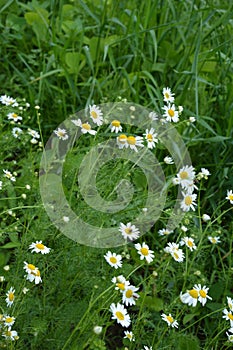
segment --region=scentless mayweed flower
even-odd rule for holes
[[[124,331],[125,336],[123,337],[130,340],[131,341],[135,341],[135,338],[133,333],[131,332],[133,331]]]
[[[195,207],[197,204],[195,201],[197,197],[197,195],[195,194],[187,194],[183,192],[182,191],[183,199],[184,200],[182,200],[180,205],[182,210],[187,212],[188,211],[191,209],[194,211],[195,211]]]
[[[11,330],[11,328],[10,326],[7,330],[3,331],[3,332],[2,336],[6,338],[7,340],[11,340],[13,341],[18,339],[19,338],[18,335],[17,331]]]
[[[158,137],[157,139],[158,134],[156,133],[155,132],[154,128],[150,128],[152,129],[146,129],[146,131],[143,135],[145,136],[145,140],[147,141],[147,147],[150,149],[152,149],[156,147],[156,143],[158,143]]]
[[[174,164],[174,161],[172,157],[167,156],[164,158],[164,162],[169,165]]]
[[[197,179],[200,180],[201,180],[202,178],[207,179],[209,178],[207,177],[211,175],[208,169],[204,168],[201,168],[201,170],[197,175]]]
[[[140,232],[138,228],[134,225],[130,224],[132,223],[130,222],[126,224],[120,223],[120,227],[119,230],[121,233],[124,239],[134,240],[140,237]]]
[[[231,309],[230,311],[225,308],[223,311],[224,315],[222,317],[227,320],[230,321],[230,326],[232,329],[233,325],[233,315]]]
[[[33,139],[39,139],[40,138],[40,134],[35,130],[28,128],[27,132],[31,137],[32,135]]]
[[[7,315],[4,315],[3,318],[4,325],[9,327],[13,325],[15,322],[15,317]]]
[[[136,248],[138,253],[140,256],[140,260],[141,260],[145,259],[148,263],[152,262],[154,258],[154,251],[150,250],[148,245],[144,242],[143,241],[142,245],[139,243],[135,244],[135,248]]]
[[[173,231],[166,229],[160,229],[158,232],[159,235],[162,236],[166,236],[172,233]]]
[[[226,199],[228,199],[232,205],[233,203],[233,194],[232,190],[227,190],[227,194]]]
[[[13,120],[15,122],[21,121],[23,118],[16,113],[9,113],[7,114],[8,120]]]
[[[170,315],[172,314],[167,315],[163,313],[161,316],[164,321],[167,322],[168,326],[173,326],[171,327],[175,328],[173,327],[178,328],[178,322]]]
[[[118,267],[122,267],[122,256],[118,254],[114,253],[111,253],[111,251],[108,251],[104,256],[105,260],[109,263],[109,265],[115,268],[116,270]]]
[[[143,142],[143,138],[140,136],[128,136],[127,139],[127,149],[128,147],[136,152],[138,152],[137,147],[144,147]]]
[[[63,140],[67,140],[69,136],[67,135],[67,131],[64,129],[59,128],[56,130],[54,130],[54,132],[57,136],[59,139]]]
[[[7,307],[11,307],[15,299],[15,290],[12,286],[6,294],[7,298],[5,300],[7,304]]]
[[[232,333],[233,333],[233,328],[231,328],[227,330],[229,331],[227,332],[226,333],[228,337],[228,341],[233,343],[233,334],[231,334],[227,333],[229,332]]]
[[[46,247],[43,243],[42,245],[42,241],[36,241],[36,243],[31,243],[31,245],[29,247],[32,251],[33,252],[44,254],[48,254],[50,252],[51,248]]]
[[[117,321],[117,323],[121,324],[121,326],[128,328],[131,322],[130,317],[127,312],[127,311],[122,304],[118,303],[117,304],[113,303],[110,305],[110,310],[112,313],[112,319],[118,320]]]
[[[84,123],[79,119],[77,120],[71,120],[72,123],[81,128],[81,132],[84,134],[88,134],[87,133],[91,135],[94,135],[98,132],[92,129],[90,124],[88,122]]]
[[[17,181],[16,180],[15,176],[13,176],[13,174],[8,170],[3,170],[4,174],[4,178],[5,177],[12,181],[13,182]]]
[[[163,88],[163,95],[164,99],[163,99],[166,103],[170,103],[169,102],[171,103],[174,102],[174,93],[172,93],[170,88],[166,87],[168,88]]]
[[[126,279],[123,275],[120,275],[116,277],[113,277],[111,281],[115,284],[115,288],[116,290],[120,290],[122,293],[129,285],[130,287],[130,282],[127,280]]]
[[[153,121],[159,120],[158,119],[158,115],[154,112],[153,111],[149,113],[148,117]]]
[[[179,121],[179,116],[178,112],[175,108],[175,106],[173,103],[171,106],[169,102],[168,106],[165,106],[161,108],[165,111],[164,112],[163,116],[166,117],[166,121],[171,122],[173,121],[175,123]]]
[[[136,303],[135,299],[138,299],[140,295],[135,292],[139,290],[140,289],[132,285],[130,285],[125,288],[122,293],[122,299],[123,303],[127,306],[130,305],[135,305]]]
[[[14,127],[12,130],[12,135],[16,138],[20,138],[20,134],[21,136],[23,134],[23,130],[22,129],[18,127]]]
[[[187,237],[183,237],[180,242],[180,244],[181,246],[185,244],[191,251],[196,250],[197,247],[196,246],[193,238],[189,237],[185,236]]]
[[[208,236],[208,239],[212,244],[216,244],[221,243],[220,237],[218,236],[213,236],[215,237],[211,236]]]
[[[122,131],[122,127],[120,123],[121,122],[117,120],[113,120],[110,125],[111,131],[112,132],[113,132],[117,133]]]
[[[185,257],[183,252],[182,249],[179,249],[179,244],[177,244],[173,242],[169,242],[165,248],[164,247],[164,251],[167,253],[170,253],[174,260],[178,262],[183,262],[183,261]]]
[[[177,182],[177,184],[180,184],[183,189],[188,189],[190,185],[193,185],[193,182],[195,178],[195,169],[191,166],[186,165],[180,169],[176,176]]]
[[[18,106],[18,104],[16,100],[17,99],[14,99],[6,95],[2,95],[0,98],[0,102],[5,105],[7,106],[16,107]]]
[[[95,105],[89,106],[89,108],[90,116],[93,122],[99,126],[103,124],[103,114],[100,108],[94,104]]]
[[[38,268],[32,264],[28,264],[27,262],[24,262],[24,268],[27,273],[26,278],[26,280],[29,280],[31,282],[35,281],[35,284],[38,284],[43,281],[42,280],[40,274],[40,272]]]
[[[204,306],[206,304],[207,300],[207,299],[212,300],[212,299],[209,295],[208,297],[208,292],[209,288],[205,286],[202,287],[201,284],[195,284],[192,290],[187,290],[186,294],[185,292],[183,295],[181,291],[180,296],[180,298],[182,302],[189,305],[194,307],[196,306],[198,301]]]

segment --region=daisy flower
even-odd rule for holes
[[[186,189],[190,186],[188,185],[193,185],[193,181],[195,177],[195,169],[191,166],[186,165],[180,169],[176,176],[177,180],[178,179],[177,183],[181,185],[182,188]]]
[[[152,149],[156,147],[155,143],[158,143],[157,132],[156,134],[154,128],[150,128],[152,129],[146,129],[146,132],[142,135],[144,135],[147,142],[147,145],[149,149]]]
[[[29,249],[32,249],[32,253],[33,252],[44,254],[48,254],[50,252],[50,248],[49,248],[42,244],[42,241],[36,241],[36,243],[31,243],[31,246],[30,244]]]
[[[124,331],[125,336],[123,337],[130,340],[131,341],[135,341],[135,338],[133,333],[131,332],[133,331]]]
[[[23,132],[23,130],[22,129],[18,127],[14,127],[12,130],[12,134],[15,138],[19,138],[20,136]]]
[[[217,244],[221,242],[220,237],[219,236],[211,237],[213,236],[208,236],[208,240],[213,244]]]
[[[40,138],[40,134],[35,130],[28,128],[27,132],[29,132],[27,133],[35,139],[39,139]]]
[[[197,175],[197,179],[200,180],[201,180],[202,178],[207,179],[209,178],[207,177],[211,175],[208,169],[204,168],[201,168],[201,170]]]
[[[138,238],[140,236],[140,232],[138,228],[134,225],[130,224],[132,223],[130,222],[125,225],[122,223],[120,223],[120,227],[119,230],[121,233],[124,239],[134,240]]]
[[[228,337],[228,341],[233,342],[233,335],[228,333],[229,331],[231,333],[233,333],[233,328],[230,328],[228,331],[227,333],[226,331],[226,333]]]
[[[197,247],[196,246],[193,238],[189,237],[185,236],[187,237],[183,237],[180,242],[180,244],[181,246],[185,244],[191,251],[196,250]]]
[[[228,199],[232,205],[233,203],[233,194],[232,190],[227,190],[227,195],[226,199]]]
[[[13,120],[14,122],[21,121],[23,118],[17,114],[15,113],[9,113],[7,114],[8,120]]]
[[[138,152],[137,147],[144,147],[143,142],[143,138],[140,136],[128,136],[127,139],[127,143],[128,147],[136,152]]]
[[[163,116],[166,117],[166,121],[171,122],[171,121],[175,122],[175,123],[179,121],[179,116],[178,111],[175,110],[175,106],[173,103],[172,106],[169,102],[168,106],[165,106],[161,108],[165,111],[164,112]]]
[[[111,128],[111,132],[113,132],[117,133],[122,131],[122,127],[120,123],[121,122],[117,120],[113,120],[110,125]]]
[[[67,140],[69,136],[67,135],[67,131],[64,129],[59,128],[56,130],[54,130],[54,132],[57,136],[59,139],[63,140]]]
[[[24,268],[27,273],[30,274],[33,272],[36,272],[34,271],[38,270],[38,268],[32,264],[28,264],[28,263],[24,261]]]
[[[170,88],[166,87],[168,88],[163,88],[163,93],[164,101],[168,103],[170,102],[170,103],[174,102],[174,93],[172,93]]]
[[[211,297],[207,295],[209,288],[205,286],[201,287],[201,285],[199,284],[195,284],[194,287],[198,292],[199,293],[198,300],[202,305],[203,307],[206,303],[207,301],[207,299],[212,300],[212,298]]]
[[[140,295],[135,292],[139,290],[139,289],[132,285],[128,286],[123,290],[122,296],[122,300],[123,302],[126,306],[130,305],[134,305],[136,304],[135,299],[138,299]]]
[[[169,165],[174,164],[173,158],[168,156],[167,155],[164,159],[164,162]]]
[[[127,136],[124,134],[122,134],[118,136],[116,140],[117,140],[117,144],[119,148],[120,149],[127,148],[128,146],[127,140]]]
[[[130,282],[126,280],[126,278],[122,275],[120,275],[116,277],[113,277],[111,281],[116,285],[115,288],[116,290],[120,290],[122,293],[129,285],[130,287]]]
[[[80,127],[81,128],[81,132],[84,134],[88,133],[92,135],[94,135],[98,132],[92,129],[90,124],[88,122],[84,123],[79,119],[77,120],[71,120],[75,125]]]
[[[193,207],[197,205],[197,203],[195,201],[197,197],[197,195],[195,194],[186,194],[182,192],[183,198],[183,200],[181,202],[181,209],[184,211],[189,211],[190,209],[190,208],[194,211],[195,211],[195,207]]]
[[[163,313],[161,316],[164,321],[167,322],[168,326],[173,326],[171,327],[175,328],[173,327],[178,328],[178,322],[170,315],[172,314],[167,315]]]
[[[119,303],[118,302],[116,306],[115,303],[112,303],[110,306],[110,310],[112,313],[112,319],[116,319],[117,321],[117,323],[119,323],[124,327],[128,328],[131,322],[130,317],[127,312],[127,311],[122,304]]]
[[[93,122],[99,126],[103,124],[103,114],[101,110],[98,106],[94,105],[90,106],[89,105],[89,110],[91,118],[92,118]]]
[[[180,298],[182,302],[191,306],[195,307],[197,304],[198,299],[199,295],[199,293],[197,289],[193,288],[193,289],[187,291],[186,293],[182,294],[182,291],[180,294]]]
[[[135,244],[135,248],[137,249],[138,253],[140,256],[140,260],[147,259],[145,260],[149,263],[153,261],[154,257],[154,251],[150,250],[148,245],[144,242],[143,241],[142,245],[139,243]]]
[[[231,309],[229,312],[226,308],[223,310],[224,316],[222,316],[223,318],[230,321],[230,325],[232,329],[233,325],[233,315]]]
[[[9,340],[13,340],[13,341],[18,339],[18,333],[15,331],[10,329],[12,328],[10,327],[9,326],[8,330],[5,330],[2,335],[4,337]]]
[[[154,112],[153,111],[149,113],[149,118],[153,121],[154,121],[158,120],[158,115]]]
[[[175,261],[179,262],[183,262],[183,261],[185,257],[183,252],[180,248],[179,250],[179,244],[177,244],[173,242],[171,243],[169,242],[167,246],[164,249],[164,250],[166,253],[170,253],[172,257],[173,257]]]
[[[166,236],[172,233],[173,231],[166,229],[160,229],[158,232],[159,235],[162,236]]]
[[[18,105],[17,101],[14,99],[6,95],[2,95],[0,98],[1,103],[8,106],[17,107]]]
[[[228,306],[231,311],[233,311],[233,299],[231,299],[231,298],[227,296],[227,300]]]
[[[41,278],[39,269],[35,269],[37,270],[33,271],[26,276],[26,280],[30,280],[28,281],[33,282],[34,280],[35,284],[38,284],[42,282],[42,279]]]
[[[117,255],[114,251],[114,253],[111,253],[111,251],[108,251],[104,256],[104,257],[109,264],[111,266],[115,268],[116,270],[118,267],[122,267],[122,256],[118,254]]]
[[[7,307],[11,307],[14,301],[15,297],[15,290],[12,286],[6,294],[7,298],[5,300],[7,304]]]
[[[152,347],[144,346],[144,350],[153,350]]]
[[[4,325],[9,327],[13,325],[15,322],[15,317],[12,316],[12,317],[8,315],[6,315],[3,317]]]
[[[13,182],[17,181],[16,180],[16,179],[9,170],[3,170],[4,174],[4,176]]]

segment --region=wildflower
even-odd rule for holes
[[[182,192],[183,198],[183,200],[181,202],[181,209],[184,211],[189,211],[190,209],[191,208],[194,212],[195,208],[194,206],[198,205],[195,202],[195,201],[197,197],[197,195],[195,194],[186,194]]]
[[[23,133],[22,129],[18,127],[14,127],[12,130],[12,134],[15,138],[19,138],[22,133]]]
[[[168,88],[163,88],[163,93],[164,101],[168,103],[170,102],[170,103],[174,102],[174,93],[172,93],[170,88],[166,87]]]
[[[227,190],[227,195],[226,199],[228,199],[232,205],[233,203],[233,194],[232,190]]]
[[[33,252],[44,254],[48,254],[50,252],[50,248],[46,247],[43,243],[42,245],[42,241],[36,241],[36,243],[31,243],[31,246],[30,244],[29,249],[32,249],[32,253]]]
[[[174,164],[173,158],[168,156],[167,155],[164,159],[164,162],[169,165]]]
[[[154,121],[158,120],[158,115],[154,112],[153,111],[149,113],[149,118],[153,121]]]
[[[143,138],[139,136],[128,136],[127,139],[127,144],[130,148],[131,149],[135,151],[136,152],[138,152],[137,147],[144,147],[142,141],[143,143]]]
[[[6,315],[3,317],[4,325],[9,327],[13,325],[15,322],[15,317],[12,316],[12,317],[8,315]]]
[[[4,174],[4,176],[13,182],[17,181],[16,180],[16,179],[9,170],[3,170]]]
[[[183,106],[178,106],[178,114],[181,115],[183,111]]]
[[[24,293],[22,294],[26,294],[29,290],[28,288],[24,287],[22,291]]]
[[[25,264],[24,269],[26,270],[27,274],[26,279],[30,281],[31,282],[35,281],[35,284],[38,284],[43,281],[42,280],[40,276],[40,272],[38,268],[32,264],[29,264],[26,262],[23,263]]]
[[[123,149],[124,147],[127,148],[128,146],[127,140],[127,136],[125,134],[121,134],[121,135],[117,137],[117,144],[120,149]]]
[[[211,297],[207,295],[209,288],[208,288],[205,286],[203,286],[202,288],[200,284],[196,285],[193,287],[197,289],[199,294],[198,299],[202,305],[203,307],[206,304],[207,300],[208,299],[212,300],[212,298]]]
[[[27,130],[29,135],[33,137],[35,139],[39,139],[40,138],[40,134],[36,131],[29,128],[28,130]]]
[[[24,262],[24,268],[27,273],[30,274],[38,269],[37,268],[37,267],[32,264],[28,264],[27,262]]]
[[[121,122],[117,120],[113,120],[110,125],[111,128],[111,132],[113,132],[117,133],[122,131],[122,127],[120,123]]]
[[[191,166],[186,165],[180,169],[176,176],[177,176],[178,182],[176,183],[180,184],[183,189],[187,189],[189,185],[193,185],[193,181],[195,177],[195,169]]]
[[[130,285],[125,288],[122,294],[122,299],[123,303],[127,306],[130,305],[134,305],[136,304],[135,299],[139,298],[139,294],[136,293],[136,290],[137,292],[139,288],[134,287],[136,286]]]
[[[178,328],[178,322],[175,320],[174,319],[171,315],[172,314],[167,315],[163,313],[161,316],[163,320],[167,322],[168,326],[173,326],[171,327],[175,328],[173,327]]]
[[[170,253],[172,257],[173,257],[175,261],[179,262],[183,262],[185,256],[184,255],[183,251],[180,249],[179,248],[179,244],[177,244],[173,242],[171,243],[169,242],[167,246],[164,249],[164,250],[166,253]]]
[[[15,122],[22,120],[22,117],[15,113],[9,113],[7,114],[8,120],[13,120]]]
[[[181,229],[183,232],[187,232],[188,230],[189,229],[185,226],[183,225],[182,224]]]
[[[161,108],[165,111],[163,115],[165,118],[166,116],[166,121],[171,122],[171,121],[176,122],[180,121],[179,120],[178,110],[177,112],[175,109],[175,105],[170,105],[170,104],[169,102],[168,106],[165,106]]]
[[[180,294],[180,298],[182,302],[191,306],[195,307],[197,304],[198,299],[199,295],[198,290],[197,291],[194,287],[193,289],[187,291],[186,293],[182,294],[182,291]]]
[[[125,225],[122,223],[120,223],[120,227],[119,230],[121,233],[124,239],[134,240],[138,238],[140,234],[140,232],[138,228],[134,225],[133,226],[130,222]]]
[[[13,340],[13,341],[18,339],[18,333],[15,331],[10,329],[12,328],[10,326],[8,329],[3,332],[2,336],[9,340]]]
[[[11,307],[14,301],[15,297],[15,290],[12,286],[6,294],[7,298],[5,300],[7,304],[7,307]]]
[[[201,168],[201,172],[198,173],[197,177],[198,179],[205,178],[203,179],[208,179],[208,175],[209,176],[211,175],[208,169],[204,168]]]
[[[122,267],[122,261],[121,263],[122,257],[122,256],[118,254],[114,253],[111,253],[109,250],[104,257],[109,264],[111,266],[115,268],[116,270],[118,267]]]
[[[196,250],[197,247],[196,246],[193,238],[189,237],[185,236],[187,237],[183,237],[180,242],[180,245],[184,245],[185,244],[191,251]]]
[[[159,235],[162,236],[166,236],[172,233],[173,231],[166,229],[160,229],[158,232]]]
[[[128,328],[131,322],[130,317],[127,312],[127,311],[122,304],[119,303],[118,302],[116,306],[115,303],[112,303],[110,306],[110,310],[112,313],[112,319],[116,319],[117,321],[117,323],[119,323],[124,327]]]
[[[116,277],[113,277],[111,281],[116,285],[115,289],[118,290],[120,290],[122,292],[128,287],[130,286],[130,282],[126,280],[126,278],[122,275],[120,275]]]
[[[229,331],[231,333],[233,333],[233,328],[230,328],[228,331],[227,333],[226,331],[226,333],[228,337],[228,341],[233,342],[233,335],[228,333]]]
[[[231,298],[227,296],[227,300],[228,306],[231,311],[233,311],[233,299],[231,299]]]
[[[103,124],[103,114],[101,110],[98,106],[94,105],[90,106],[89,107],[90,115],[93,121],[93,122],[99,126]]]
[[[210,220],[211,220],[210,216],[207,214],[203,214],[202,216],[202,220],[205,222],[209,221]]]
[[[142,245],[139,243],[135,244],[135,248],[137,249],[138,253],[140,256],[140,260],[143,260],[145,258],[148,263],[152,262],[154,258],[154,252],[151,250],[150,250],[148,245],[143,242]]]
[[[147,145],[149,149],[151,149],[155,148],[155,143],[158,143],[157,134],[157,132],[156,134],[154,128],[149,129],[151,130],[147,129],[146,128],[146,132],[142,135],[144,135],[147,142]]]
[[[56,130],[54,130],[54,132],[58,137],[59,139],[63,140],[67,140],[69,136],[67,135],[67,131],[64,129],[59,128]]]
[[[88,122],[84,123],[79,119],[77,120],[71,120],[75,125],[80,127],[81,128],[81,132],[84,134],[88,133],[92,135],[94,135],[98,132],[92,129],[90,124]]]
[[[144,346],[144,350],[153,350],[152,347]]]
[[[0,98],[0,102],[5,105],[15,107],[19,106],[18,105],[18,104],[16,100],[6,95],[2,95]]]
[[[191,116],[189,119],[190,122],[193,123],[196,121],[196,118]]]
[[[101,326],[94,326],[93,330],[95,334],[99,335],[100,334],[101,334],[103,327]]]
[[[213,236],[208,236],[208,240],[213,244],[217,244],[221,242],[220,237],[219,236],[211,237]]]
[[[231,309],[229,312],[226,308],[223,310],[224,316],[222,316],[224,319],[225,317],[225,319],[230,321],[230,325],[232,329],[233,325],[233,315]]]
[[[131,332],[133,331],[124,331],[125,336],[123,337],[130,340],[131,341],[135,341],[135,338],[133,333]]]

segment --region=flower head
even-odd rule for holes
[[[111,132],[113,132],[117,133],[122,131],[122,127],[120,123],[121,122],[117,120],[113,120],[110,125],[111,128]]]
[[[183,199],[184,200],[182,200],[180,205],[182,210],[185,211],[189,211],[191,208],[194,212],[195,211],[195,207],[197,204],[195,201],[197,197],[197,195],[195,194],[187,194],[183,192],[182,191]]]
[[[6,294],[7,298],[5,300],[7,304],[7,307],[11,307],[14,301],[15,297],[15,290],[12,286]]]
[[[187,237],[183,237],[180,242],[180,245],[184,245],[185,244],[191,251],[196,250],[197,247],[196,246],[193,238],[189,237],[185,236]]]
[[[69,136],[68,135],[66,130],[64,129],[59,128],[56,130],[54,130],[54,132],[57,136],[59,139],[63,140],[67,140]]]
[[[8,327],[12,326],[15,322],[15,317],[7,315],[4,315],[3,319],[4,323],[4,325]]]
[[[164,162],[169,165],[174,164],[173,158],[168,156],[167,155],[164,159]]]
[[[121,233],[124,239],[134,240],[138,238],[140,236],[140,232],[138,228],[134,225],[130,224],[132,223],[130,222],[125,225],[122,223],[120,223],[120,227],[119,230]]]
[[[0,98],[0,102],[5,105],[15,107],[19,106],[18,105],[18,104],[16,100],[6,95],[2,95]]]
[[[48,254],[50,252],[50,248],[46,247],[43,243],[42,245],[42,241],[36,241],[35,243],[31,243],[31,246],[30,244],[29,249],[32,249],[32,253],[33,252],[44,254]]]
[[[172,93],[170,88],[166,87],[168,88],[163,88],[163,93],[164,101],[168,103],[170,102],[170,103],[174,102],[174,93]]]
[[[182,188],[187,190],[191,184],[192,186],[195,176],[195,169],[191,166],[186,165],[180,169],[176,176],[177,180],[177,183],[181,185]]]
[[[142,135],[144,135],[147,142],[147,145],[149,149],[151,149],[155,148],[155,143],[158,143],[157,132],[156,134],[154,128],[150,128],[152,129],[146,129],[146,132]]]
[[[89,106],[89,108],[90,116],[94,123],[98,125],[99,126],[103,124],[103,114],[100,108],[94,104],[95,105]]]
[[[124,331],[125,336],[123,337],[130,340],[131,341],[135,341],[135,338],[133,333],[131,332],[133,331]]]
[[[10,326],[7,330],[3,331],[3,332],[2,336],[9,340],[13,340],[13,341],[18,339],[18,335],[17,331],[11,330],[11,328]]]
[[[203,287],[199,284],[195,284],[194,287],[198,292],[199,293],[198,300],[202,305],[203,307],[206,304],[207,300],[207,299],[212,300],[212,298],[211,297],[207,295],[209,288],[204,285]]]
[[[227,190],[227,194],[226,199],[228,199],[232,205],[233,203],[233,194],[232,190]]]
[[[154,257],[154,251],[150,250],[148,245],[144,242],[143,241],[142,245],[139,243],[135,244],[135,248],[137,249],[138,253],[140,256],[140,260],[147,259],[145,260],[149,263],[153,261]]]
[[[90,124],[88,122],[84,123],[82,123],[81,119],[77,119],[79,120],[71,120],[72,123],[81,128],[81,132],[84,134],[88,133],[92,135],[94,135],[98,132],[92,129]]]
[[[224,315],[221,317],[225,318],[225,319],[230,321],[230,325],[232,329],[233,325],[233,315],[231,310],[229,311],[225,308],[223,311]]]
[[[114,251],[114,253],[111,253],[111,251],[108,251],[104,256],[104,257],[109,264],[111,266],[115,268],[116,270],[118,267],[122,267],[122,256],[118,254],[117,255]]]
[[[167,315],[163,313],[161,316],[164,321],[167,322],[168,326],[173,326],[171,327],[175,328],[173,327],[178,328],[178,322],[170,315],[172,314]]]
[[[20,136],[23,132],[23,130],[22,129],[18,127],[14,127],[12,130],[12,134],[15,138],[19,138]]]
[[[122,293],[129,285],[130,287],[130,282],[126,280],[126,278],[122,275],[120,275],[116,277],[113,277],[111,281],[116,285],[115,288],[116,290],[120,290]]]
[[[116,322],[122,325],[122,326],[128,328],[131,322],[130,317],[127,312],[127,311],[122,304],[119,303],[118,302],[116,306],[115,303],[112,303],[110,306],[110,310],[112,313],[112,319],[116,319],[118,321]]]
[[[208,240],[213,244],[217,244],[221,242],[220,237],[218,236],[213,236],[215,237],[211,236],[208,236]]]
[[[134,287],[136,286],[131,285],[129,286],[127,286],[123,291],[122,295],[122,299],[123,303],[127,306],[130,305],[134,305],[136,304],[135,299],[138,299],[140,295],[135,292],[138,291],[139,288]]]
[[[8,170],[3,170],[4,174],[4,178],[5,177],[12,181],[13,182],[17,181],[16,180],[15,176],[13,176],[11,172]]]
[[[178,112],[175,108],[175,106],[173,103],[172,106],[169,102],[168,106],[165,106],[161,108],[165,111],[164,112],[163,116],[166,117],[166,121],[171,122],[171,121],[175,122],[175,123],[179,121],[179,116]]]

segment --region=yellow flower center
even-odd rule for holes
[[[11,301],[15,300],[14,299],[14,293],[12,292],[10,292],[8,296],[8,299]]]
[[[120,122],[117,120],[113,120],[111,124],[113,125],[111,126],[119,127],[120,126]]]
[[[45,249],[45,246],[43,244],[39,243],[38,244],[37,242],[36,247],[41,250]]]
[[[175,252],[173,252],[175,258],[178,259],[179,257],[179,255]]]
[[[233,194],[231,194],[228,196],[229,200],[233,200]]]
[[[147,136],[147,140],[150,142],[154,141],[153,140],[153,135],[152,134],[148,134]]]
[[[173,317],[169,315],[170,316],[166,316],[167,320],[171,323],[175,322],[174,321]]]
[[[217,240],[216,239],[212,237],[211,239],[212,243],[215,243],[213,244],[217,243]]]
[[[11,331],[9,330],[5,331],[4,333],[7,337],[11,337]]]
[[[188,172],[184,171],[183,170],[180,174],[180,178],[183,179],[187,179],[188,177]]]
[[[168,113],[171,118],[174,117],[175,113],[174,110],[170,109],[168,109]]]
[[[38,270],[34,272],[31,272],[32,275],[37,276],[39,277],[40,275],[40,271]]]
[[[193,247],[194,244],[193,243],[191,240],[188,240],[187,243],[189,247]]]
[[[165,96],[168,100],[170,97],[169,93],[166,92],[165,95]]]
[[[28,264],[27,267],[31,270],[35,270],[37,268],[32,264]]]
[[[140,250],[143,255],[146,256],[149,254],[148,248],[144,248],[146,247],[140,249]]]
[[[124,319],[124,314],[122,312],[118,311],[116,312],[116,316],[119,320],[123,321]]]
[[[228,316],[230,320],[233,320],[233,315],[230,313],[228,313]]]
[[[91,115],[94,119],[98,118],[98,114],[94,111],[91,111],[90,115],[91,113]]]
[[[186,196],[185,199],[185,204],[187,205],[191,205],[192,203],[192,197],[190,196]]]
[[[62,131],[58,131],[58,135],[61,137],[65,136],[65,133]]]
[[[7,317],[5,320],[6,323],[10,323],[15,320],[11,317]]]
[[[127,290],[125,294],[127,298],[131,298],[133,296],[133,292],[130,288],[129,290]]]
[[[127,140],[128,144],[133,145],[137,144],[136,143],[136,138],[134,136],[130,136],[126,138],[128,139]]]
[[[123,144],[124,143],[126,142],[127,138],[127,136],[123,134],[118,137],[118,142]]]
[[[125,284],[123,283],[117,283],[117,285],[116,283],[117,287],[121,290],[125,290]]]
[[[110,262],[114,264],[118,262],[117,261],[116,257],[112,257],[114,256],[110,257]]]
[[[204,298],[206,298],[207,293],[203,290],[200,290],[199,292],[201,297]]]
[[[197,299],[198,297],[198,291],[193,289],[188,291],[190,292],[189,293],[192,298]]]
[[[15,113],[13,113],[12,116],[13,118],[17,118],[19,116]]]
[[[126,234],[132,234],[132,229],[130,228],[126,228],[125,231]]]
[[[85,124],[82,124],[82,128],[86,130],[91,130],[91,126],[87,123],[83,123]]]

